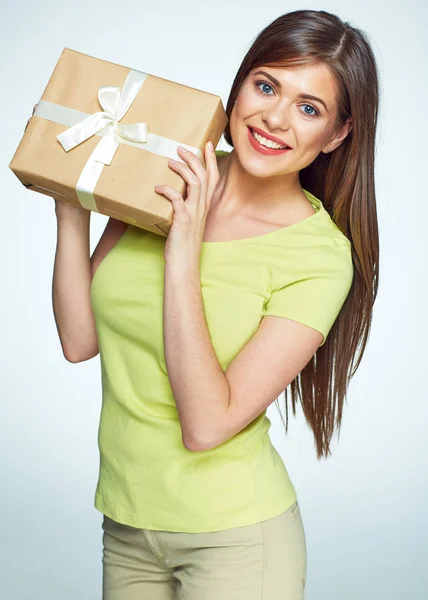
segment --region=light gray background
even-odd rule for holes
[[[222,0],[212,3],[185,1],[58,2],[43,0],[2,5],[1,70],[2,79],[1,108],[3,142],[1,146],[1,382],[1,490],[0,597],[5,600],[93,600],[101,597],[101,516],[92,506],[98,471],[97,433],[101,396],[99,357],[74,366],[63,358],[54,322],[51,303],[51,283],[57,232],[53,199],[25,190],[8,167],[34,105],[39,99],[64,46],[220,95],[225,105],[236,70],[256,34],[281,13],[298,8],[326,9],[370,33],[379,62],[383,90],[377,160],[377,187],[381,245],[380,286],[370,340],[362,364],[351,384],[340,439],[333,444],[333,456],[327,461],[316,461],[312,436],[300,413],[291,421],[287,438],[274,404],[269,407],[272,440],[282,456],[298,492],[307,537],[308,572],[306,600],[423,600],[428,590],[427,512],[428,492],[426,436],[428,394],[426,389],[427,287],[427,199],[425,185],[427,126],[427,5],[421,0],[340,2],[286,3],[274,0],[238,2]],[[94,213],[91,228],[91,247],[95,245],[108,219]]]

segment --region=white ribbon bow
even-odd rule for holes
[[[117,136],[132,142],[142,143],[147,142],[148,130],[147,123],[122,124],[118,123],[126,114],[144,82],[145,78],[131,76],[127,78],[123,88],[112,86],[101,86],[98,91],[98,100],[104,112],[95,112],[56,137],[67,152],[103,129],[108,128],[92,154],[91,158],[105,165],[110,165],[120,143]],[[130,75],[137,72],[131,71]]]

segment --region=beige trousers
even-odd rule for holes
[[[118,523],[105,516],[103,523],[103,600],[303,600],[306,575],[306,540],[298,501],[288,510],[273,518],[251,525],[206,533],[189,533],[162,531],[135,528]]]

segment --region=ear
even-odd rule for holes
[[[329,141],[325,148],[322,150],[324,153],[328,153],[327,151],[331,152],[339,146],[347,136],[353,128],[352,117],[349,117],[341,127],[336,133]]]

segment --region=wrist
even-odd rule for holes
[[[85,211],[89,214],[85,214],[81,212],[75,211],[74,212],[70,210],[69,212],[65,211],[61,211],[60,213],[57,213],[57,231],[65,231],[63,230],[71,231],[80,231],[89,232],[90,228],[90,211]]]
[[[82,221],[89,220],[91,212],[80,205],[78,205],[66,200],[54,198],[55,202],[55,213],[58,220],[68,219],[76,219]]]
[[[170,279],[177,279],[178,281],[187,280],[193,278],[200,282],[200,266],[198,262],[186,263],[180,262],[180,263],[170,260],[165,261],[164,275]]]

